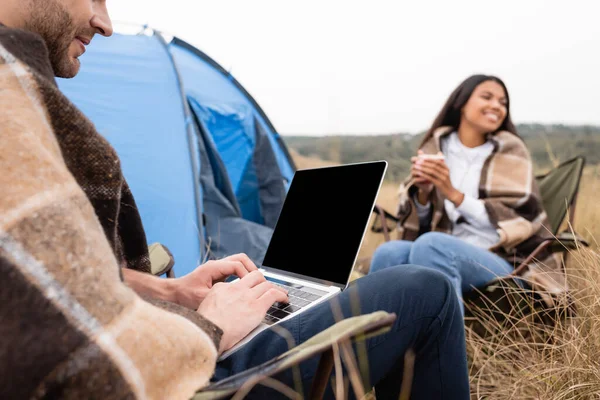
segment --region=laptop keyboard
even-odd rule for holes
[[[282,319],[287,317],[291,314],[302,309],[329,293],[312,288],[307,288],[307,290],[303,290],[304,287],[299,285],[279,280],[275,280],[271,278],[266,278],[272,283],[286,290],[288,294],[289,303],[282,303],[278,302],[274,303],[268,311],[266,316],[263,322],[269,325],[276,323]]]

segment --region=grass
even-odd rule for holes
[[[579,251],[569,266],[569,278],[578,312],[575,317],[564,321],[555,320],[555,326],[534,324],[529,320],[509,316],[509,326],[500,328],[486,314],[479,317],[495,334],[491,337],[484,337],[467,328],[467,343],[470,365],[470,374],[472,398],[481,399],[534,399],[555,400],[578,399],[584,400],[600,398],[600,258],[594,251]]]
[[[579,249],[569,256],[567,271],[573,298],[578,311],[575,317],[564,320],[556,320],[553,325],[540,325],[531,320],[531,316],[518,318],[512,315],[505,315],[505,323],[501,326],[484,313],[476,317],[490,333],[484,337],[467,326],[467,345],[469,360],[472,399],[537,399],[541,400],[600,399],[600,257],[596,251],[598,247],[595,239],[600,237],[600,211],[595,195],[600,187],[600,168],[588,167],[585,171],[581,186],[575,217],[574,230],[592,244],[590,249]],[[376,202],[390,212],[395,213],[397,184],[385,183]],[[373,233],[369,230],[364,238],[358,259],[369,257],[377,247],[384,242],[382,235]],[[296,155],[299,169],[316,166],[330,165],[335,163]],[[364,271],[364,265],[356,263],[353,279],[360,277]]]
[[[568,281],[577,310],[577,316],[564,320],[554,320],[555,325],[537,325],[509,315],[509,328],[497,326],[486,314],[479,317],[491,330],[503,334],[492,337],[482,337],[467,328],[467,342],[470,364],[470,373],[472,397],[478,399],[542,399],[546,400],[589,399],[600,399],[600,255],[596,252],[598,248],[595,238],[600,238],[600,214],[595,196],[600,186],[599,168],[593,167],[586,170],[582,181],[573,228],[591,244],[591,249],[579,249],[569,254],[567,266]]]

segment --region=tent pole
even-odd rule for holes
[[[175,73],[178,85],[181,95],[183,108],[186,124],[187,137],[190,156],[190,160],[192,169],[196,208],[197,223],[198,229],[203,234],[199,234],[200,256],[199,263],[202,263],[205,251],[205,245],[204,228],[202,212],[202,192],[200,182],[200,163],[198,159],[195,142],[197,139],[193,129],[193,117],[187,99],[183,84],[182,78],[174,58],[169,50],[167,42],[159,31],[154,31],[155,35],[163,46],[170,60]]]

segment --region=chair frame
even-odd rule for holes
[[[311,399],[322,399],[325,393],[334,365],[334,360],[333,341],[328,346],[317,351],[298,358],[288,368],[296,366],[310,357],[314,357],[320,355],[318,366],[312,382],[308,398]],[[396,314],[392,313],[387,313],[386,317],[362,327],[360,331],[352,332],[346,332],[343,337],[336,341],[341,346],[345,344],[369,335],[375,335],[387,332],[391,327],[396,319]],[[173,269],[174,261],[172,254],[167,247],[157,242],[169,256],[170,262],[154,274],[158,277],[166,274],[168,278],[174,278],[174,273]],[[204,393],[209,392],[209,399],[218,399],[230,396],[230,390],[219,391],[218,389],[214,390],[210,386],[197,393]],[[263,379],[271,376],[273,372],[263,375],[253,375],[248,377],[244,383],[254,378],[256,380],[255,384],[259,383]],[[241,384],[237,389],[241,389]]]
[[[538,255],[543,251],[547,249],[551,245],[557,243],[561,243],[561,240],[557,238],[550,238],[552,239],[547,239],[540,243],[537,248],[532,251],[529,255],[510,275],[515,276],[520,276],[524,274],[527,270],[530,263],[535,260]],[[576,200],[578,196],[578,190],[569,206],[569,220],[574,222],[575,214]],[[577,242],[587,247],[590,245],[585,240],[581,238],[577,238]],[[564,252],[564,259],[565,263],[568,255],[567,248],[565,248]]]
[[[372,212],[376,214],[376,218],[370,230],[375,233],[383,233],[386,242],[390,240],[390,230],[386,224],[386,220],[390,220],[397,224],[401,221],[380,206],[376,204]],[[562,244],[566,240],[555,237],[545,240],[534,249],[522,263],[514,269],[510,276],[519,276],[524,274],[528,269],[529,264],[543,251],[547,249],[552,245],[557,244]],[[576,209],[576,204],[579,194],[579,189],[583,172],[583,167],[577,179],[577,188],[573,197],[567,207],[567,211],[563,217],[561,223],[568,212],[569,217],[569,221],[574,222]],[[576,236],[570,245],[580,244],[589,248],[589,244],[583,239]],[[581,156],[575,156],[554,168],[558,168],[563,165],[570,163],[579,158],[583,159],[585,167],[585,159]],[[569,248],[565,246],[563,251],[565,259],[565,263]],[[546,176],[547,174],[535,176],[537,180]],[[378,220],[381,224],[381,228],[376,228]],[[559,233],[553,232],[553,236]]]
[[[208,394],[210,399],[228,398],[240,389],[245,384],[253,379],[257,379],[251,384],[259,384],[261,380],[281,372],[285,370],[299,365],[303,362],[313,357],[320,355],[318,366],[312,381],[308,399],[314,400],[323,399],[334,367],[334,355],[333,344],[338,343],[341,347],[357,340],[361,340],[389,332],[397,317],[395,313],[386,313],[387,315],[377,321],[372,322],[358,330],[351,328],[355,331],[345,333],[339,338],[327,344],[327,346],[315,352],[308,352],[295,360],[293,364],[282,370],[276,369],[262,375],[258,374],[249,375],[245,381],[236,383],[237,389],[221,389],[212,385],[200,390],[197,394]],[[283,360],[286,356],[282,359],[274,359],[262,365]],[[244,372],[226,379],[231,379],[248,372]],[[341,360],[345,363],[344,359]]]
[[[513,276],[520,276],[527,272],[529,266],[541,252],[547,249],[552,245],[557,243],[562,244],[562,242],[559,238],[554,237],[545,240],[541,243],[529,255],[510,275]],[[585,167],[585,158],[581,156],[577,156],[558,165],[557,168],[574,161],[579,158],[583,159],[583,165],[580,173],[577,177],[577,183],[575,193],[567,207],[565,214],[561,220],[562,224],[567,213],[570,222],[574,224],[575,218],[577,200],[579,196],[579,190],[584,167]],[[576,236],[574,245],[578,243],[586,247],[590,245],[583,239]],[[565,246],[564,250],[562,250],[565,264],[567,259],[569,248]],[[536,179],[540,179],[548,175],[547,174],[536,176]],[[553,233],[553,235],[557,235],[558,231]]]

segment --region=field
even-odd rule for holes
[[[472,399],[537,399],[541,400],[600,399],[600,258],[596,252],[597,246],[595,239],[600,237],[600,213],[595,195],[600,188],[600,168],[590,165],[585,171],[580,190],[573,229],[591,243],[591,248],[578,250],[570,256],[567,266],[573,297],[578,310],[577,316],[566,321],[557,321],[554,326],[540,326],[527,319],[506,315],[508,326],[499,329],[495,322],[484,316],[480,317],[481,321],[495,335],[483,337],[467,328],[467,344],[469,359]],[[387,179],[376,202],[391,212],[395,212],[398,181]],[[373,233],[369,230],[362,244],[359,259],[371,256],[376,247],[384,241],[382,235]],[[338,164],[315,157],[302,156],[292,149],[293,156],[299,169]],[[360,277],[364,271],[364,265],[355,265],[354,278]]]

